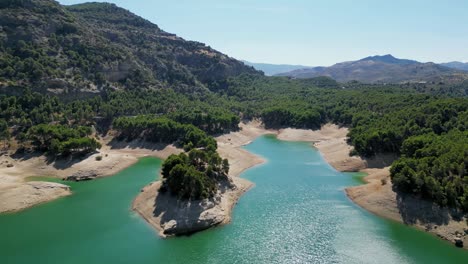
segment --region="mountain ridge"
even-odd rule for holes
[[[387,55],[379,55],[369,56],[365,58],[358,60],[359,61],[377,61],[385,63],[393,64],[397,64],[404,65],[418,63],[418,61],[406,59],[399,59],[390,54],[385,54]]]
[[[243,63],[249,66],[251,66],[260,71],[264,72],[266,76],[271,76],[282,73],[300,69],[306,69],[315,68],[312,66],[299,65],[281,64],[259,63],[252,62],[244,60],[242,60]]]
[[[468,71],[468,62],[464,63],[465,62],[455,61],[451,61],[453,62],[441,63],[439,64],[450,68],[457,69],[461,70]]]
[[[19,87],[32,87],[36,90],[57,94],[69,94],[98,93],[106,89],[169,88],[185,91],[201,91],[210,89],[214,90],[222,88],[225,79],[244,73],[261,74],[258,71],[200,42],[188,41],[174,34],[168,33],[149,21],[113,4],[105,3],[88,3],[64,6],[52,0],[29,0],[17,1],[9,0],[0,4],[0,85],[6,91]]]
[[[447,83],[461,83],[468,78],[468,72],[466,72],[430,62],[424,63],[412,60],[403,59],[399,59],[389,54],[383,55],[370,56],[359,60],[343,62],[335,64],[329,67],[317,67],[310,69],[301,69],[279,74],[276,76],[286,76],[296,78],[311,78],[321,76],[325,76],[330,77],[340,82],[358,81],[368,83],[395,83],[416,82]]]

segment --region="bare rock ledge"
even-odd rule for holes
[[[143,188],[140,193],[133,202],[133,209],[137,212],[151,225],[158,230],[161,237],[187,235],[219,225],[229,223],[231,219],[231,212],[233,207],[237,202],[241,195],[247,191],[253,184],[243,178],[234,178],[232,188],[222,188],[213,198],[194,201],[182,201],[166,192],[165,193],[159,192],[161,185],[160,181],[154,182]]]
[[[9,212],[16,212],[33,206],[38,204],[47,202],[71,194],[70,187],[66,185],[58,183],[48,182],[33,181],[31,182],[15,182],[8,184],[0,184],[0,213]]]

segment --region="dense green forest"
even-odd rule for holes
[[[400,189],[406,192],[418,194],[424,197],[435,201],[439,204],[443,206],[447,205],[468,211],[468,175],[467,171],[468,159],[468,131],[462,131],[455,129],[441,135],[430,133],[411,137],[404,141],[401,151],[403,156],[394,163],[391,169],[393,183]]]
[[[27,139],[30,140],[37,150],[42,151],[46,151],[52,154],[71,154],[75,152],[84,152],[86,153],[94,151],[102,145],[96,141],[96,139],[89,137],[92,131],[90,127],[79,126],[75,127],[71,127],[60,125],[39,124],[28,129],[26,136]]]
[[[99,145],[89,138],[90,133],[68,133],[67,127],[77,131],[82,127],[94,127],[103,134],[110,129],[117,130],[120,140],[144,139],[156,143],[175,143],[188,151],[198,148],[214,151],[217,143],[210,135],[237,130],[240,119],[260,118],[269,127],[318,128],[329,121],[350,127],[349,141],[356,149],[351,153],[369,157],[381,153],[396,153],[403,157],[395,163],[399,164],[411,156],[404,147],[416,137],[445,136],[454,131],[466,132],[468,125],[468,100],[464,98],[441,97],[419,93],[413,90],[390,85],[366,87],[362,86],[344,89],[338,86],[317,86],[324,81],[295,80],[279,77],[264,77],[253,75],[243,75],[226,81],[227,89],[216,92],[185,94],[169,89],[122,91],[109,91],[95,98],[65,102],[56,97],[34,93],[27,89],[22,96],[0,96],[0,118],[10,129],[4,129],[4,138],[11,135],[21,142],[28,143],[36,149],[56,154],[70,154],[77,150],[90,151]],[[467,152],[459,152],[461,161],[443,160],[445,168],[457,168],[459,178],[457,198],[453,200],[449,185],[455,181],[454,170],[446,169],[430,174],[435,166],[431,161],[423,179],[433,177],[438,184],[426,184],[416,187],[422,181],[416,181],[408,175],[408,169],[391,170],[397,188],[422,195],[443,205],[449,205],[461,208],[465,206],[466,180]],[[428,162],[427,156],[423,157],[416,156],[408,166],[417,171],[418,164]],[[432,151],[428,154],[436,161],[442,153]],[[40,136],[43,131],[47,131],[47,137]],[[427,193],[439,193],[438,197]]]
[[[180,198],[189,199],[202,199],[212,197],[217,191],[220,184],[230,184],[229,179],[227,175],[229,171],[229,164],[227,159],[222,159],[217,153],[215,149],[206,151],[198,149],[192,149],[188,154],[182,153],[178,155],[172,155],[167,158],[162,165],[163,191],[169,190],[172,194],[176,195]]]
[[[124,139],[129,141],[137,139],[141,139],[158,143],[175,143],[180,146],[183,146],[184,150],[188,151],[197,148],[202,148],[211,151],[215,151],[217,147],[215,139],[202,130],[191,124],[183,124],[164,117],[155,117],[142,115],[135,117],[120,117],[114,120],[113,124],[113,128],[120,131],[119,139]]]

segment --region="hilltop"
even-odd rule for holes
[[[355,61],[338,63],[329,67],[317,67],[309,69],[301,69],[279,74],[279,76],[287,76],[297,78],[309,78],[321,76],[325,76],[330,77],[340,82],[357,81],[368,83],[405,83],[407,82],[418,83],[422,82],[427,83],[433,83],[456,84],[468,79],[468,72],[429,62],[427,63],[422,63],[414,60],[400,59],[389,54],[381,56],[371,56]]]
[[[165,32],[156,25],[124,9],[108,3],[89,3],[67,6],[63,6],[53,0],[25,0],[23,1],[3,1],[0,6],[0,84],[5,91],[14,92],[14,87],[34,87],[35,90],[58,94],[78,94],[97,93],[107,88],[118,89],[153,88],[171,87],[177,90],[194,91],[220,88],[226,78],[244,73],[259,74],[256,70],[211,48],[203,43],[185,40],[173,34]]]

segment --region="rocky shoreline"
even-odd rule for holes
[[[252,184],[246,180],[239,178],[235,178],[230,187],[218,192],[214,197],[210,199],[191,201],[181,201],[168,193],[159,192],[161,185],[161,181],[154,182],[144,187],[132,204],[132,208],[144,218],[150,225],[156,229],[161,237],[187,235],[213,227],[222,224],[228,224],[231,220],[231,213],[232,209],[242,194],[252,187]]]
[[[459,247],[468,248],[468,220],[467,215],[452,209],[447,208],[443,208],[433,203],[411,195],[404,194],[394,191],[390,178],[389,167],[381,169],[366,169],[361,171],[368,174],[364,178],[366,184],[358,186],[349,187],[345,190],[348,197],[359,206],[381,217],[409,225],[433,234]]]
[[[0,213],[8,213],[15,212],[43,203],[65,196],[71,195],[71,191],[69,186],[60,183],[36,181],[24,182],[14,180],[8,183],[3,182],[0,186]]]
[[[275,134],[281,140],[312,142],[328,163],[338,171],[349,172],[359,171],[368,174],[364,179],[366,184],[346,188],[346,194],[353,202],[376,215],[412,226],[431,233],[454,244],[468,248],[468,216],[455,211],[435,205],[419,198],[398,193],[393,190],[389,170],[392,158],[380,157],[374,160],[364,160],[358,157],[349,157],[351,148],[345,140],[349,129],[329,124],[316,131],[296,129],[266,130],[259,121],[240,124],[242,130],[217,137],[218,151],[223,158],[228,158],[230,162],[230,178],[232,182],[232,188],[225,188],[211,200],[180,203],[158,194],[160,183],[156,182],[144,187],[131,207],[164,236],[191,233],[222,224],[230,223],[231,212],[241,195],[253,186],[251,182],[238,177],[244,170],[265,162],[262,158],[252,154],[242,148],[257,137],[266,134]],[[78,161],[51,163],[42,156],[14,159],[8,155],[1,155],[0,161],[0,179],[0,213],[18,211],[71,194],[70,188],[64,184],[26,180],[31,176],[54,176],[59,178],[77,181],[86,180],[113,174],[135,163],[139,157],[150,156],[165,158],[171,154],[176,154],[183,151],[172,146],[158,146],[137,142],[112,144],[111,138],[103,140],[103,147],[100,152]],[[101,156],[102,160],[98,161],[95,156]]]
[[[146,156],[153,156],[164,159],[171,154],[176,154],[183,151],[171,145],[161,145],[135,141],[133,142],[122,142],[116,143],[112,141],[113,137],[105,137],[101,142],[103,146],[99,152],[82,158],[50,160],[50,157],[33,153],[19,156],[14,154],[4,153],[0,156],[0,213],[20,211],[34,206],[43,203],[57,199],[72,194],[68,185],[41,181],[35,181],[34,178],[43,176],[52,177],[70,181],[76,181],[91,180],[98,177],[103,177],[113,175],[138,161],[138,158]]]
[[[341,128],[335,125],[328,124],[315,131],[310,130],[292,129],[270,130],[264,129],[261,123],[257,121],[240,124],[241,130],[217,137],[218,151],[223,158],[227,158],[230,162],[230,171],[229,176],[235,188],[228,188],[216,195],[214,199],[210,200],[187,202],[178,201],[173,197],[158,192],[161,182],[154,182],[144,188],[134,201],[133,209],[141,215],[149,224],[155,228],[162,237],[177,235],[189,234],[222,224],[229,223],[231,218],[231,210],[237,202],[241,195],[247,191],[253,184],[247,180],[237,177],[245,170],[264,162],[263,158],[253,155],[241,147],[248,144],[259,136],[267,134],[275,134],[280,140],[299,141],[308,141],[323,145],[322,149],[326,153],[334,153],[332,146],[337,138],[340,144],[346,138],[347,128]],[[357,158],[348,158],[348,150],[345,155],[350,166],[354,166],[359,163],[364,168],[364,162]],[[334,141],[330,146],[324,142]],[[329,162],[334,160],[328,158]],[[343,160],[336,160],[337,163]]]
[[[391,181],[389,168],[396,156],[392,155],[381,155],[370,159],[364,160],[359,157],[349,155],[352,148],[347,142],[348,129],[329,124],[316,131],[296,129],[285,129],[278,131],[278,139],[285,140],[312,142],[314,147],[318,149],[327,162],[338,171],[345,172],[362,172],[368,174],[364,178],[365,184],[346,188],[345,192],[352,201],[361,207],[381,217],[409,225],[432,234],[457,246],[468,249],[468,216],[464,214],[448,208],[442,208],[437,205],[417,197],[400,193],[394,191]]]
[[[269,133],[271,132],[261,128],[260,123],[256,122],[252,122],[248,124],[241,124],[241,130],[217,137],[218,151],[221,157],[229,159],[230,163],[229,177],[231,184],[222,186],[214,198],[194,201],[181,201],[174,197],[166,193],[159,192],[161,181],[154,182],[144,187],[134,201],[132,205],[133,210],[145,219],[158,233],[162,237],[190,234],[230,222],[232,210],[235,205],[243,194],[250,189],[254,184],[249,181],[238,177],[244,170],[257,165],[263,163],[263,159],[241,148],[241,147],[260,135]]]

